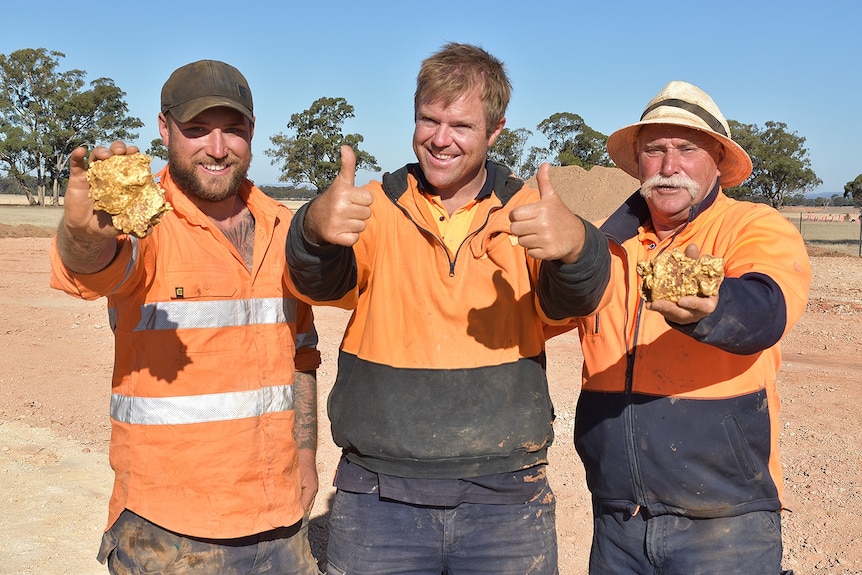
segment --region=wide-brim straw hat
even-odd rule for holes
[[[607,146],[609,155],[617,166],[633,177],[639,178],[637,146],[637,135],[642,126],[652,124],[662,124],[682,126],[703,132],[722,144],[725,151],[724,157],[718,165],[722,187],[727,188],[742,184],[752,172],[752,163],[750,157],[742,147],[732,140],[730,129],[727,121],[711,97],[698,87],[683,81],[672,81],[665,86],[648,104],[639,122],[617,130],[608,139]]]

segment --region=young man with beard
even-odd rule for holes
[[[355,575],[421,573],[556,574],[555,498],[546,478],[547,450],[553,439],[553,412],[545,374],[544,327],[595,311],[607,282],[610,259],[606,239],[591,225],[569,211],[551,188],[547,164],[540,169],[538,190],[528,188],[505,167],[486,160],[488,152],[503,128],[511,88],[502,63],[479,47],[451,43],[424,61],[417,80],[413,148],[418,161],[363,187],[354,187],[355,157],[349,147],[342,150],[342,170],[334,183],[323,194],[298,211],[288,238],[288,264],[297,287],[312,301],[335,303],[354,310],[341,345],[337,378],[328,403],[333,437],[344,452],[335,477],[336,491],[330,521],[327,573]]]
[[[169,163],[157,176],[172,208],[144,238],[121,234],[89,198],[85,148],[73,152],[63,217],[52,251],[52,286],[85,300],[106,296],[116,349],[110,408],[111,434],[110,459],[115,476],[107,527],[98,557],[112,573],[233,574],[275,573],[318,574],[308,541],[306,516],[317,494],[316,447],[316,370],[320,361],[310,306],[295,300],[287,288],[284,245],[292,212],[257,189],[247,178],[254,125],[252,94],[242,73],[223,62],[203,60],[176,69],[162,89],[158,128],[169,153]],[[118,142],[92,150],[89,161],[138,152],[137,148]]]
[[[615,164],[642,182],[642,187],[600,226],[610,240],[613,275],[606,295],[611,301],[599,314],[577,321],[584,355],[583,384],[576,413],[575,442],[593,499],[594,527],[589,574],[641,573],[738,575],[779,573],[782,555],[780,520],[782,477],[778,447],[779,432],[776,375],[781,363],[779,342],[805,310],[812,275],[804,243],[794,226],[770,206],[733,200],[723,190],[744,183],[753,169],[749,156],[731,137],[729,125],[712,99],[699,88],[684,82],[671,82],[648,104],[639,122],[612,133],[606,146]],[[645,302],[640,296],[637,264],[676,248],[693,258],[706,254],[722,258],[724,275],[717,295]]]

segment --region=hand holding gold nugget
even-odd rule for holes
[[[718,294],[719,287],[724,277],[723,258],[704,254],[697,259],[690,258],[677,248],[659,255],[651,261],[640,261],[637,265],[637,272],[643,279],[640,289],[641,295],[645,301],[668,300],[674,302],[687,295],[706,297]]]
[[[91,162],[88,168],[87,175],[90,187],[89,196],[93,200],[95,208],[111,214],[113,226],[124,233],[128,233],[143,238],[150,227],[156,225],[162,216],[173,209],[165,199],[163,190],[155,183],[149,165],[153,157],[140,153],[125,155],[114,155],[106,159]]]

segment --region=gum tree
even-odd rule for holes
[[[805,194],[822,183],[811,168],[808,151],[804,146],[805,138],[787,130],[787,125],[781,122],[767,121],[763,128],[730,120],[729,123],[733,139],[747,151],[752,159],[753,169],[751,176],[739,186],[729,190],[729,195],[737,197],[749,195],[755,198],[760,197],[776,209],[781,208],[788,197]]]
[[[61,52],[27,48],[0,56],[0,162],[9,174],[24,189],[30,204],[45,205],[46,190],[51,189],[54,206],[59,203],[60,182],[68,175],[68,163],[71,152],[80,145],[91,146],[100,141],[129,140],[137,138],[137,134],[131,131],[144,126],[140,119],[129,116],[124,93],[109,78],[99,78],[86,85],[84,70],[59,71],[59,59],[65,57]]]
[[[358,148],[365,138],[359,134],[344,134],[342,126],[347,119],[354,117],[354,108],[343,98],[322,97],[312,103],[310,108],[292,115],[287,127],[293,134],[279,133],[270,137],[273,147],[265,150],[265,154],[273,158],[272,165],[280,164],[281,174],[278,180],[298,185],[309,183],[321,193],[337,176],[341,164],[340,147],[345,144],[352,147],[356,155],[356,169],[380,170],[373,155]]]

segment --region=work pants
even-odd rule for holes
[[[537,498],[524,504],[481,504],[463,503],[455,507],[435,507],[414,505],[382,499],[376,494],[359,494],[338,490],[334,498],[331,515],[327,575],[526,575],[553,575],[557,573],[557,543],[555,525],[555,498],[548,486]]]
[[[188,537],[166,530],[125,509],[103,537],[98,560],[107,564],[109,572],[114,575],[319,575],[317,563],[311,552],[308,537],[308,524],[305,519],[292,526],[279,528],[255,535],[233,539],[208,539]]]
[[[779,512],[763,511],[751,512],[732,517],[696,519],[672,515],[649,516],[646,512],[633,513],[626,510],[610,510],[594,504],[594,529],[589,571],[590,575],[742,575],[780,575],[781,571],[782,548],[780,516]]]

